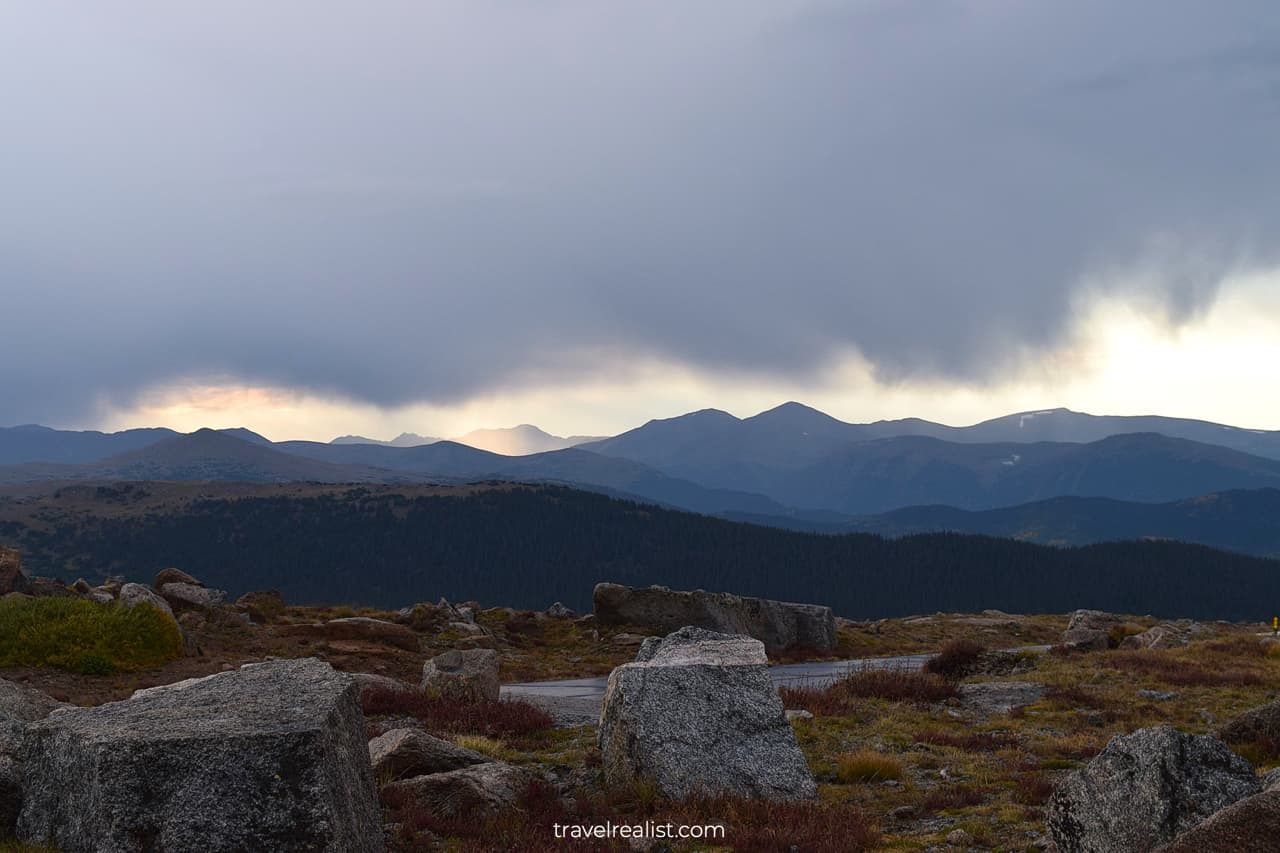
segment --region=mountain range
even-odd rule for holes
[[[488,429],[477,429],[455,438],[445,439],[424,436],[413,433],[403,433],[388,442],[356,435],[341,436],[332,440],[330,444],[366,444],[396,447],[414,447],[447,440],[475,448],[505,455],[524,455],[562,449],[601,440],[599,436],[575,436],[563,437],[550,434],[531,424],[523,424],[510,428]]]
[[[556,438],[530,425],[469,433],[470,441],[522,448],[582,441],[575,446],[504,455],[457,441],[429,441],[409,433],[387,443],[347,436],[329,442],[271,441],[245,428],[182,434],[166,429],[137,429],[114,433],[61,431],[32,425],[0,429],[0,485],[83,480],[191,480],[256,482],[449,483],[500,481],[558,483],[708,514],[823,532],[870,531],[892,535],[935,530],[966,531],[1057,544],[1149,537],[1175,537],[1260,554],[1275,554],[1275,543],[1264,533],[1274,516],[1273,492],[1280,489],[1280,434],[1179,418],[1094,416],[1060,409],[1020,413],[961,428],[913,419],[850,425],[799,403],[788,403],[746,419],[713,408],[647,424],[608,439]],[[1216,512],[1193,511],[1195,497],[1220,509]]]

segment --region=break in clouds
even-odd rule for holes
[[[1280,206],[1274,163],[1280,128],[1280,22],[1269,2],[912,2],[908,0],[696,0],[692,2],[258,2],[8,3],[1,28],[0,280],[5,288],[0,360],[7,423],[79,417],[103,399],[122,400],[165,379],[216,374],[382,404],[452,401],[522,383],[566,383],[641,355],[715,371],[806,377],[855,348],[886,378],[982,381],[1008,374],[1014,353],[1048,352],[1069,333],[1082,287],[1135,288],[1176,322],[1209,304],[1224,273],[1275,263]]]

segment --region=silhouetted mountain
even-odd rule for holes
[[[397,447],[412,447],[434,443],[442,439],[405,432],[388,441],[384,441],[357,435],[347,435],[334,438],[328,443],[336,445],[363,444]]]
[[[522,424],[515,427],[499,429],[477,429],[452,440],[473,447],[510,456],[525,455],[563,449],[589,442],[599,440],[599,437],[583,436],[562,437],[549,434],[533,425]]]
[[[1259,489],[1213,493],[1186,500],[1155,504],[1119,501],[1103,498],[1061,497],[1010,507],[976,512],[941,506],[910,507],[846,523],[842,528],[895,536],[926,532],[947,531],[1009,537],[1042,544],[1079,545],[1106,541],[1148,539],[1173,539],[1273,558],[1280,557],[1280,489]]]
[[[276,588],[295,603],[350,602],[396,607],[440,597],[538,609],[557,599],[579,609],[589,609],[591,589],[597,581],[694,587],[829,604],[842,616],[870,618],[993,607],[1016,612],[1061,612],[1079,607],[1201,618],[1257,618],[1280,597],[1280,563],[1174,542],[1135,542],[1057,549],[1005,539],[937,533],[892,539],[867,534],[820,536],[737,523],[628,502],[559,487],[468,487],[455,490],[417,487],[258,487],[249,495],[239,486],[225,499],[209,484],[184,499],[171,484],[144,485],[130,492],[101,486],[97,500],[84,489],[66,489],[30,501],[0,501],[0,543],[20,547],[31,570],[72,578],[116,571],[145,583],[158,567],[176,565],[235,595],[251,589]],[[51,515],[66,519],[54,527],[39,521]]]
[[[163,439],[179,435],[172,430],[161,428],[133,429],[115,433],[57,430],[37,425],[23,425],[14,427],[0,428],[0,465],[10,465],[34,462],[77,464],[92,462],[110,455],[144,447]]]
[[[12,483],[57,480],[197,480],[249,482],[362,482],[421,481],[425,478],[355,465],[343,465],[308,459],[282,452],[271,446],[245,440],[209,429],[204,429],[188,435],[176,435],[141,448],[82,465],[54,465],[39,463],[0,467],[0,482]]]

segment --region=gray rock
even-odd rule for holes
[[[485,630],[482,626],[469,622],[460,621],[448,623],[448,629],[464,637],[479,637],[485,635]]]
[[[8,755],[0,754],[0,839],[11,836],[16,829],[17,821],[21,808],[23,795],[21,766],[16,759]]]
[[[173,617],[173,610],[165,599],[146,586],[138,583],[126,583],[120,589],[117,601],[121,606],[130,609],[140,604],[148,604]]]
[[[1217,733],[1218,737],[1230,744],[1247,743],[1260,740],[1280,741],[1280,702],[1273,702],[1250,710],[1222,726]]]
[[[28,725],[45,717],[54,710],[69,706],[41,692],[0,678],[0,839],[13,834],[22,802],[22,765],[20,760]]]
[[[1273,789],[1280,785],[1280,767],[1271,770],[1264,774],[1261,780],[1261,784],[1264,791]]]
[[[616,668],[609,677],[598,734],[605,777],[611,784],[625,784],[639,778],[651,779],[666,796],[679,797],[698,791],[780,799],[804,799],[816,797],[816,787],[770,676],[763,644],[752,638],[684,627],[659,642],[646,642],[636,661]]]
[[[1150,649],[1169,648],[1186,646],[1190,641],[1190,634],[1189,625],[1181,625],[1173,623],[1162,623],[1137,634],[1126,637],[1120,643],[1120,648],[1131,649]]]
[[[22,722],[33,722],[43,719],[56,709],[70,707],[67,703],[56,700],[42,692],[11,681],[0,679],[0,718]]]
[[[813,719],[814,717],[813,713],[804,709],[789,709],[784,712],[785,716],[788,721]]]
[[[420,648],[417,634],[406,626],[369,617],[348,617],[330,620],[323,624],[323,633],[326,638],[332,640],[362,641],[389,645],[409,651],[417,652]]]
[[[986,682],[962,684],[958,687],[962,710],[979,716],[1008,714],[1011,710],[1033,704],[1043,698],[1048,692],[1047,686],[1032,682],[1011,681],[1007,682]]]
[[[415,686],[391,677],[368,673],[353,672],[348,674],[358,685],[362,701],[366,694],[374,690],[384,690],[402,694],[419,693],[419,688]]]
[[[500,695],[499,658],[497,651],[490,649],[475,649],[459,650],[455,649],[424,662],[421,686],[424,691],[448,698],[466,702],[497,701]]]
[[[422,775],[445,772],[493,761],[489,757],[427,734],[417,729],[401,728],[388,731],[368,743],[369,757],[377,780],[387,782]]]
[[[1165,725],[1114,737],[1103,751],[1085,767],[1065,779],[1050,798],[1047,809],[1047,824],[1062,853],[1145,853],[1167,843],[1227,805],[1258,792],[1261,786],[1250,764],[1212,736],[1185,734]]]
[[[562,619],[574,618],[577,614],[561,602],[557,601],[547,608],[546,615],[551,618]]]
[[[252,664],[229,672],[138,692],[127,701],[61,711],[29,727],[24,750],[26,790],[18,827],[19,839],[31,843],[52,842],[65,851],[226,851],[235,850],[382,851],[382,829],[355,682],[319,660],[305,659]]]
[[[161,586],[159,592],[173,607],[182,608],[195,608],[207,610],[220,606],[225,600],[226,595],[225,591],[195,585],[181,582],[171,582]]]
[[[405,792],[421,807],[436,815],[444,817],[469,816],[481,816],[512,806],[535,778],[529,771],[503,763],[491,762],[446,772],[419,776],[390,783],[383,790]]]
[[[1244,853],[1248,851],[1267,851],[1280,849],[1280,790],[1271,790],[1238,800],[1177,837],[1173,843],[1159,849],[1159,853]]]
[[[1169,701],[1177,698],[1181,695],[1175,691],[1163,691],[1148,689],[1141,689],[1137,691],[1137,697],[1157,701]]]
[[[811,604],[800,604],[702,591],[678,591],[659,586],[636,588],[610,583],[599,583],[593,591],[594,614],[600,624],[631,625],[670,632],[686,625],[731,634],[744,634],[761,640],[770,652],[801,646],[823,652],[834,650],[837,641],[835,621],[830,607]]]
[[[1081,651],[1108,649],[1110,643],[1109,631],[1124,622],[1119,616],[1101,611],[1093,610],[1077,610],[1072,615],[1067,628],[1061,636],[1060,644]]]

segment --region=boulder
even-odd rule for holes
[[[499,653],[491,649],[474,649],[460,650],[454,649],[424,662],[421,686],[428,693],[465,702],[497,701],[500,693],[499,668]]]
[[[42,692],[8,680],[0,679],[0,720],[13,720],[23,722],[34,722],[45,718],[53,711],[59,708],[71,707],[66,703],[56,700]]]
[[[427,734],[418,729],[402,728],[391,730],[368,742],[368,750],[375,777],[383,781],[392,781],[422,775],[446,772],[492,761],[489,757]]]
[[[183,583],[201,587],[204,586],[203,582],[179,569],[170,567],[161,570],[154,576],[152,587],[157,591],[161,591],[163,586],[168,583]]]
[[[22,799],[22,766],[20,761],[27,725],[44,718],[55,709],[69,706],[52,698],[41,692],[0,678],[0,840],[14,833]]]
[[[150,588],[144,585],[136,583],[126,583],[120,589],[117,600],[120,606],[130,609],[140,604],[148,604],[173,617],[173,611],[168,602]]]
[[[160,594],[175,608],[194,608],[208,610],[215,608],[223,604],[226,595],[224,591],[191,584],[184,582],[170,582],[162,585],[159,590]]]
[[[1120,642],[1120,647],[1126,649],[1154,649],[1180,647],[1188,645],[1192,634],[1189,624],[1163,623],[1136,634],[1126,637]]]
[[[764,644],[752,638],[684,627],[663,639],[649,638],[641,648],[635,661],[614,669],[608,680],[600,722],[599,741],[605,778],[610,784],[625,784],[642,778],[652,780],[666,796],[679,797],[698,792],[782,799],[808,799],[816,796],[816,787],[769,673]]]
[[[573,618],[577,615],[575,611],[565,605],[561,602],[557,601],[552,604],[545,612],[547,617],[557,619],[566,619]]]
[[[1260,790],[1260,784],[1250,764],[1213,736],[1184,734],[1166,725],[1117,736],[1088,765],[1065,779],[1054,792],[1047,805],[1047,825],[1061,853],[1145,853],[1167,843],[1223,808]]]
[[[1108,649],[1110,643],[1110,630],[1124,622],[1119,616],[1101,611],[1093,610],[1077,610],[1072,615],[1067,628],[1061,636],[1060,643],[1070,648],[1083,651]]]
[[[31,594],[31,581],[21,567],[20,553],[16,550],[0,545],[0,595],[14,593]]]
[[[667,633],[688,625],[724,633],[749,635],[763,642],[767,650],[776,651],[798,647],[827,652],[834,649],[837,641],[834,615],[829,607],[811,604],[800,604],[702,591],[679,591],[660,586],[634,588],[612,583],[599,583],[593,590],[594,614],[601,625],[633,625]]]
[[[29,726],[24,749],[26,790],[18,825],[18,839],[31,843],[53,843],[63,851],[221,851],[238,850],[379,851],[383,848],[381,824],[355,681],[316,659],[269,661],[210,676],[137,692],[131,699],[95,707],[64,710]]]
[[[1177,837],[1172,844],[1159,848],[1159,853],[1241,853],[1245,851],[1262,851],[1280,849],[1280,791],[1270,790],[1237,801]]]
[[[382,790],[404,792],[420,807],[434,815],[442,817],[481,816],[512,806],[535,778],[529,771],[505,763],[491,762],[471,766],[447,772],[419,776],[390,783]]]
[[[1048,686],[1033,682],[1006,681],[1002,682],[980,682],[959,685],[958,689],[962,710],[978,716],[983,716],[1010,713],[1013,709],[1027,706],[1039,701],[1048,693]]]
[[[348,673],[358,686],[362,702],[368,693],[377,690],[406,694],[417,694],[419,691],[417,687],[394,678],[370,673],[352,672]]]
[[[21,766],[15,758],[4,754],[0,754],[0,838],[10,837],[15,830],[22,803],[22,777]]]
[[[1250,743],[1261,740],[1275,742],[1280,742],[1280,702],[1274,702],[1249,710],[1222,726],[1217,733],[1218,737],[1230,744]]]
[[[253,622],[261,623],[278,616],[285,611],[285,603],[282,596],[276,589],[247,592],[236,600],[236,604],[242,607]]]
[[[414,652],[420,651],[418,637],[409,627],[391,622],[368,617],[348,617],[330,620],[323,624],[323,633],[326,639],[342,641],[361,641],[388,645]]]

